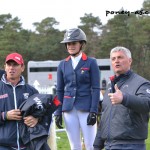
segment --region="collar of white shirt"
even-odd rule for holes
[[[73,68],[75,69],[80,60],[82,56],[82,52],[79,56],[75,57],[71,56],[72,64]]]

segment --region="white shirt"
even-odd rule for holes
[[[71,56],[72,63],[73,69],[75,69],[79,62],[82,56],[82,53],[80,53],[80,55],[76,57]]]

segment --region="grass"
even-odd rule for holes
[[[57,135],[57,150],[70,150],[70,147],[66,132],[59,132],[55,135]],[[83,150],[85,150],[84,147]],[[84,145],[83,144],[83,146],[84,146]]]
[[[67,132],[57,132],[57,150],[70,150],[70,147],[66,133]],[[150,150],[150,124],[149,122],[149,127],[148,134],[149,132],[148,139],[146,141],[146,150]]]
[[[147,140],[146,141],[146,150],[150,150],[150,124],[149,122],[148,134],[149,132]]]
[[[69,143],[66,132],[57,132],[56,136],[57,134],[57,150],[70,150],[70,146]]]

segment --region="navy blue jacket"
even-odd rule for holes
[[[20,136],[24,144],[27,145],[28,149],[31,150],[50,150],[50,149],[47,143],[47,138],[49,134],[49,130],[52,118],[52,115],[53,113],[57,108],[60,104],[60,102],[57,98],[57,97],[50,94],[34,94],[25,101],[20,105],[20,109],[23,117],[29,116],[30,115],[34,116],[36,118],[40,118],[40,120],[38,124],[36,124],[36,126],[31,128],[25,125],[23,120],[19,121],[19,124]]]
[[[31,86],[27,84],[26,85],[23,77],[21,77],[20,81],[16,86],[12,86],[10,83],[6,82],[5,78],[5,74],[4,76],[3,74],[2,81],[0,81],[0,145],[11,146],[17,146],[17,136],[18,130],[17,125],[18,127],[18,123],[17,121],[3,120],[2,113],[3,112],[7,113],[6,112],[13,109],[18,109],[22,102],[26,100],[29,97],[34,94],[39,92],[36,89]],[[20,144],[23,145],[23,144],[20,140]]]
[[[72,64],[71,56],[70,56],[64,60],[61,61],[58,67],[57,74],[57,91],[58,99],[61,101],[62,105],[55,113],[56,115],[60,115],[62,112],[67,111],[71,111],[74,107],[78,110],[79,110],[87,112],[93,112],[97,113],[98,111],[98,107],[100,92],[100,72],[95,58],[88,57],[83,53],[82,52],[82,57],[79,62],[75,69],[73,69]]]

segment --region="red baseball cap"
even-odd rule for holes
[[[5,62],[6,63],[10,60],[12,60],[21,65],[24,64],[24,61],[22,57],[19,53],[12,53],[8,55],[7,56]]]

